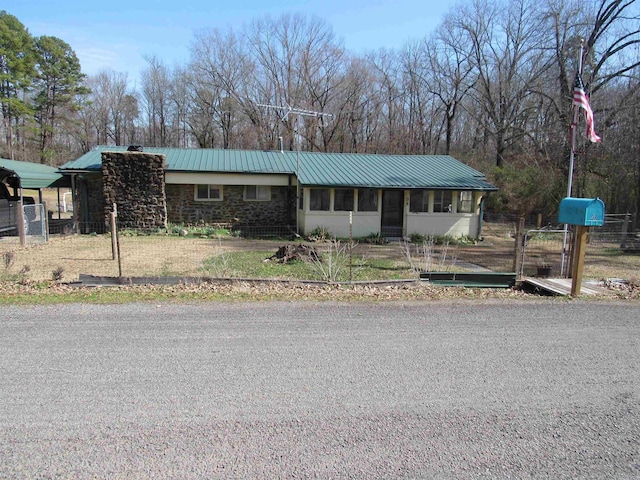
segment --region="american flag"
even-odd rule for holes
[[[589,98],[585,92],[583,81],[579,72],[576,76],[573,93],[573,105],[583,109],[584,110],[587,127],[586,131],[586,135],[590,141],[594,143],[601,142],[601,138],[596,134],[594,126],[594,119],[593,112],[590,105]]]

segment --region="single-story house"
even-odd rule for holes
[[[113,147],[101,146],[60,167],[60,173],[72,177],[75,211],[79,213],[78,223],[105,223],[114,202],[117,206],[119,219],[135,217],[130,227],[155,228],[164,224],[228,223],[257,227],[290,226],[304,236],[320,226],[338,237],[360,237],[377,234],[389,237],[408,236],[412,234],[478,237],[481,226],[481,206],[483,195],[496,189],[482,173],[447,155],[399,155],[319,153],[315,152]]]

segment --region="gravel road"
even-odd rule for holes
[[[347,303],[229,303],[102,305],[79,305],[3,308],[0,324],[0,478],[8,478],[457,478],[640,478],[640,304],[547,300],[530,302]]]

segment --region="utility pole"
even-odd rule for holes
[[[301,139],[299,127],[303,117],[313,117],[322,120],[324,126],[325,119],[332,118],[332,114],[322,112],[303,109],[293,107],[285,102],[285,106],[280,106],[265,104],[255,104],[259,107],[272,109],[285,112],[281,117],[281,121],[287,120],[290,115],[295,116],[294,129],[294,138],[296,145],[296,226],[296,234],[299,235],[300,185],[299,172],[300,174],[300,157]]]

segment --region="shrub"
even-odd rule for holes
[[[388,243],[388,242],[387,238],[382,235],[382,234],[378,232],[374,232],[365,237],[360,240],[364,243],[366,243],[376,245],[383,245]]]
[[[336,237],[332,234],[327,227],[317,226],[308,234],[307,238],[309,241],[322,242],[329,240],[332,240]]]
[[[418,244],[420,244],[426,241],[427,239],[426,235],[416,233],[412,233],[409,238],[411,243]]]
[[[52,277],[53,281],[61,281],[63,277],[64,268],[60,266],[59,265],[52,273]]]

